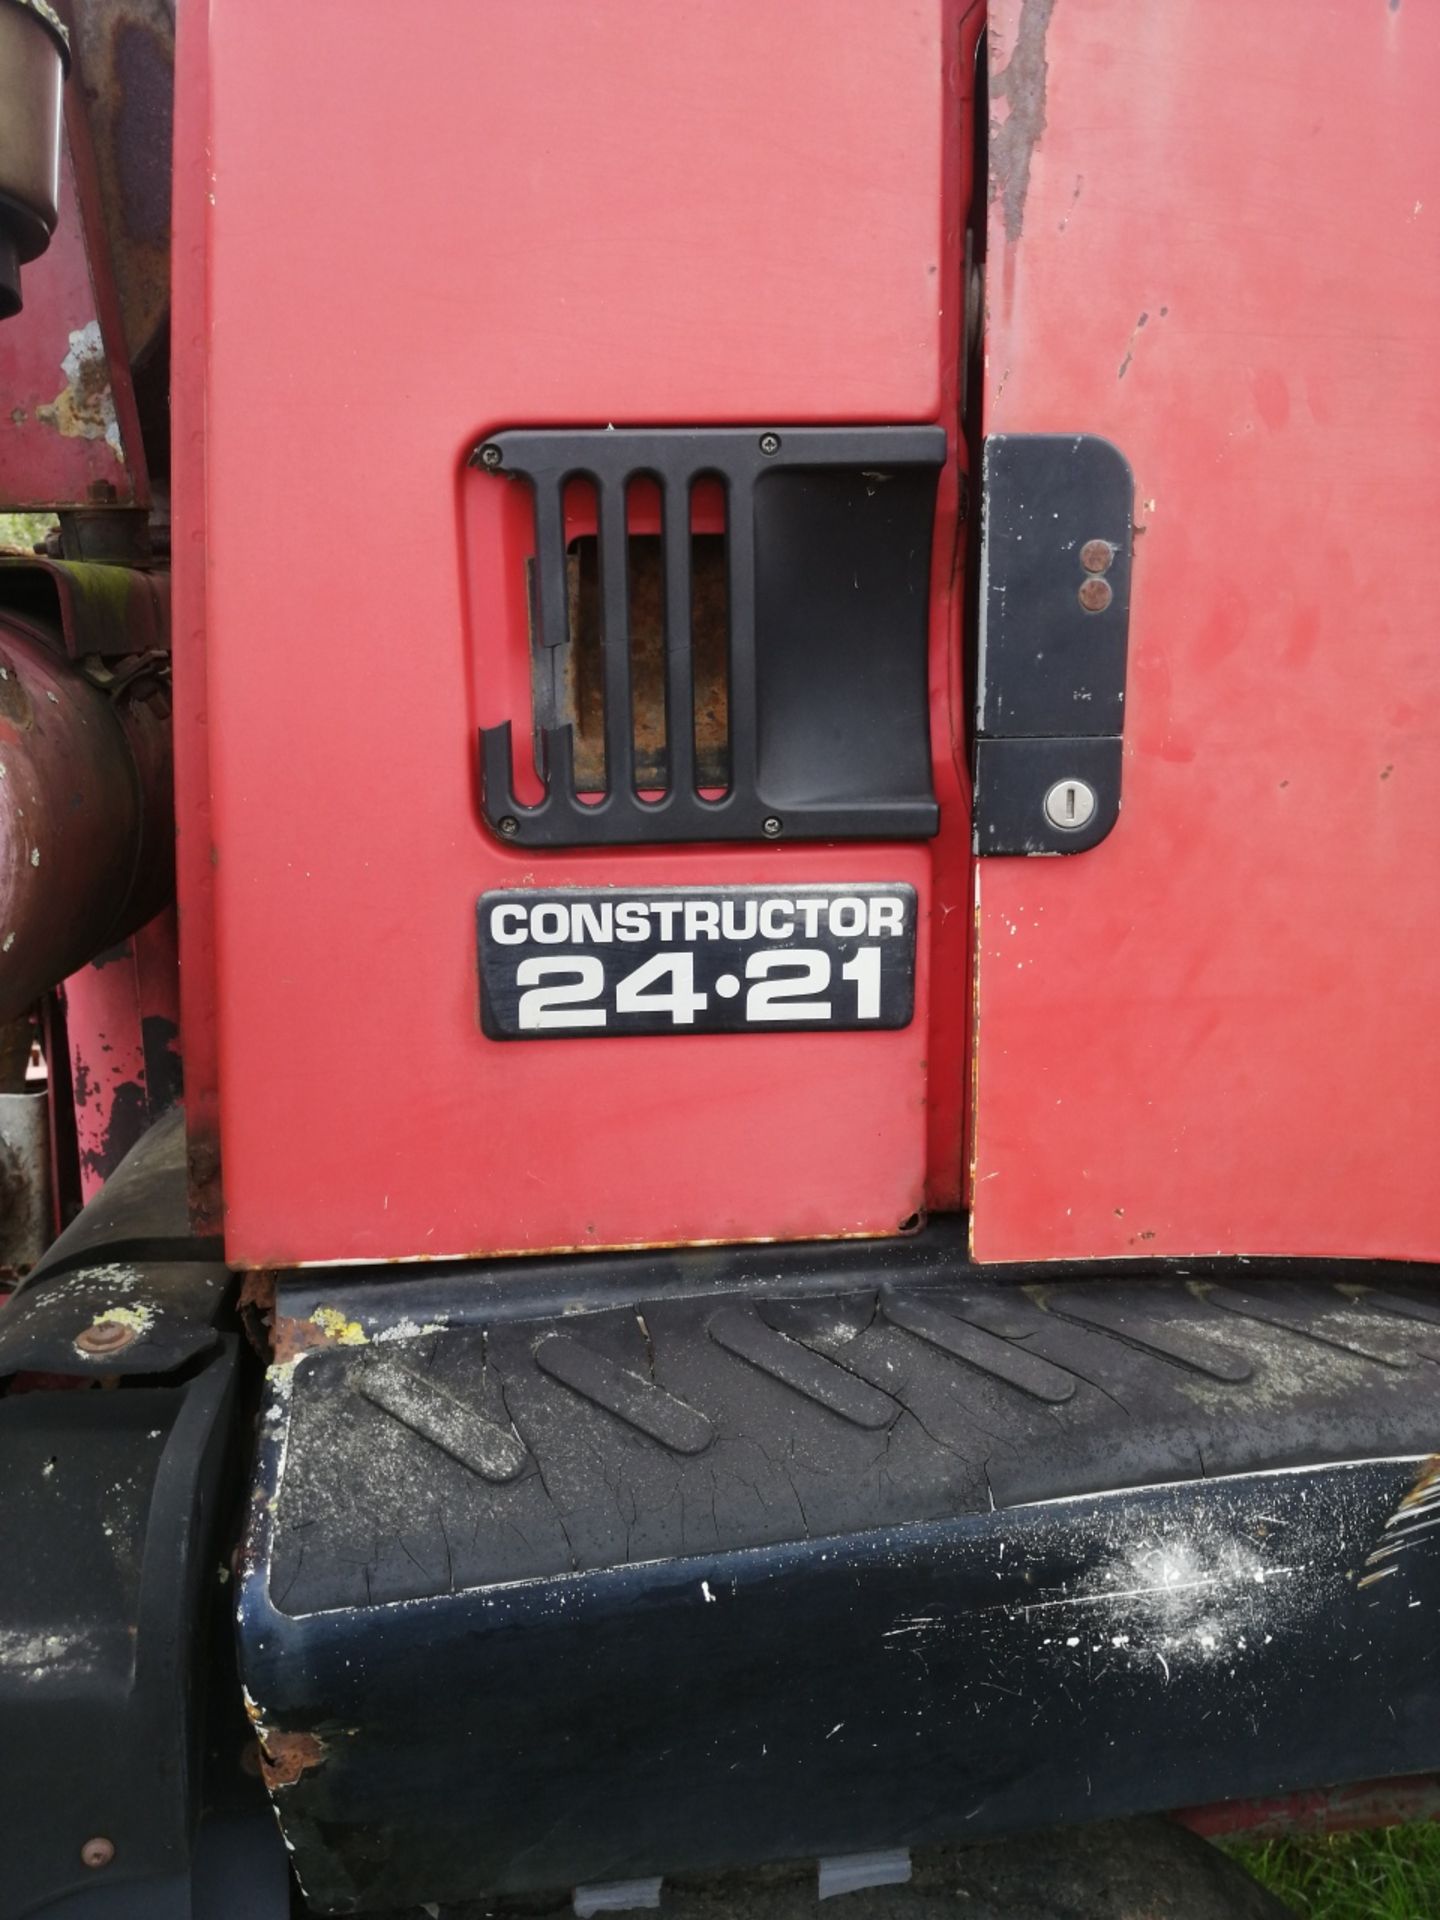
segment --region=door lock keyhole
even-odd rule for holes
[[[1055,782],[1047,791],[1044,800],[1044,812],[1051,826],[1063,831],[1076,831],[1086,826],[1095,815],[1098,803],[1095,789],[1085,781],[1074,777]]]

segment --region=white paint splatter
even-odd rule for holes
[[[93,1650],[93,1634],[77,1627],[64,1631],[50,1630],[32,1633],[21,1630],[0,1630],[0,1671],[17,1675],[32,1684],[65,1677],[83,1669]]]

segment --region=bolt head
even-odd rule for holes
[[[120,1351],[132,1344],[136,1336],[134,1328],[117,1321],[97,1320],[93,1325],[81,1331],[73,1343],[80,1352],[91,1355],[107,1355]]]
[[[1096,613],[1103,612],[1111,604],[1113,593],[1109,583],[1103,578],[1092,576],[1086,578],[1080,587],[1078,595],[1081,605],[1087,612]]]
[[[1080,549],[1080,561],[1083,569],[1090,574],[1103,574],[1109,570],[1115,555],[1115,549],[1108,541],[1101,539],[1090,539]]]
[[[114,1859],[116,1850],[113,1841],[104,1836],[93,1836],[84,1842],[80,1850],[80,1855],[83,1865],[91,1869],[100,1869],[109,1865]]]
[[[1044,813],[1051,826],[1062,831],[1078,831],[1090,823],[1098,809],[1098,798],[1094,789],[1088,782],[1078,778],[1068,778],[1053,783],[1044,796]]]
[[[499,468],[503,462],[503,451],[499,445],[494,443],[485,443],[480,450],[479,457],[482,467],[493,470]]]
[[[519,822],[515,817],[506,815],[500,818],[498,822],[498,827],[501,834],[506,837],[513,837],[519,833]]]
[[[760,436],[759,445],[760,451],[767,456],[772,456],[780,451],[781,443],[779,436],[770,431]]]
[[[780,836],[783,830],[783,822],[778,816],[767,816],[762,823],[762,832],[766,837],[773,838]]]

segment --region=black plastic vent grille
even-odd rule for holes
[[[481,731],[482,808],[491,829],[521,844],[559,846],[717,840],[907,838],[931,836],[939,823],[931,779],[927,677],[929,582],[935,491],[946,448],[944,431],[935,427],[518,431],[499,433],[475,450],[471,463],[503,480],[519,477],[534,489],[534,646],[554,663],[536,682],[560,687],[559,650],[572,645],[564,508],[565,485],[576,477],[593,481],[597,502],[606,792],[587,798],[577,788],[572,727],[537,713],[536,751],[546,795],[532,808],[515,800],[510,722]],[[725,487],[729,786],[722,795],[701,792],[695,760],[691,557],[691,487],[715,478]],[[632,698],[627,489],[634,480],[654,482],[661,500],[667,778],[663,792],[641,787],[637,773]]]

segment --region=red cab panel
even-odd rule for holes
[[[1260,8],[1086,0],[1053,8],[1001,0],[989,10],[994,109],[985,392],[986,432],[1103,434],[1127,455],[1135,476],[1136,518],[1122,816],[1100,847],[1066,859],[980,861],[977,1100],[974,1128],[974,1249],[983,1260],[1223,1253],[1437,1258],[1440,1248],[1435,1118],[1440,1091],[1440,650],[1434,641],[1440,594],[1440,373],[1433,332],[1440,301],[1439,37],[1427,8],[1276,0]]]
[[[206,656],[227,1251],[242,1264],[377,1260],[581,1246],[892,1233],[928,1201],[958,1198],[964,1055],[968,818],[953,740],[959,239],[969,77],[958,11],[932,0],[899,13],[869,4],[545,6],[443,0],[419,17],[391,8],[221,0],[210,9],[208,272]],[[883,844],[523,850],[485,829],[477,789],[477,728],[507,716],[525,731],[514,653],[525,584],[477,592],[473,551],[496,484],[465,466],[481,435],[507,429],[939,423],[951,447],[936,517],[930,672],[940,839]],[[901,1030],[495,1041],[477,1020],[476,899],[493,888],[763,884],[908,883],[921,903],[914,1020]],[[932,940],[949,983],[937,1005]],[[182,526],[177,566],[196,564]]]

